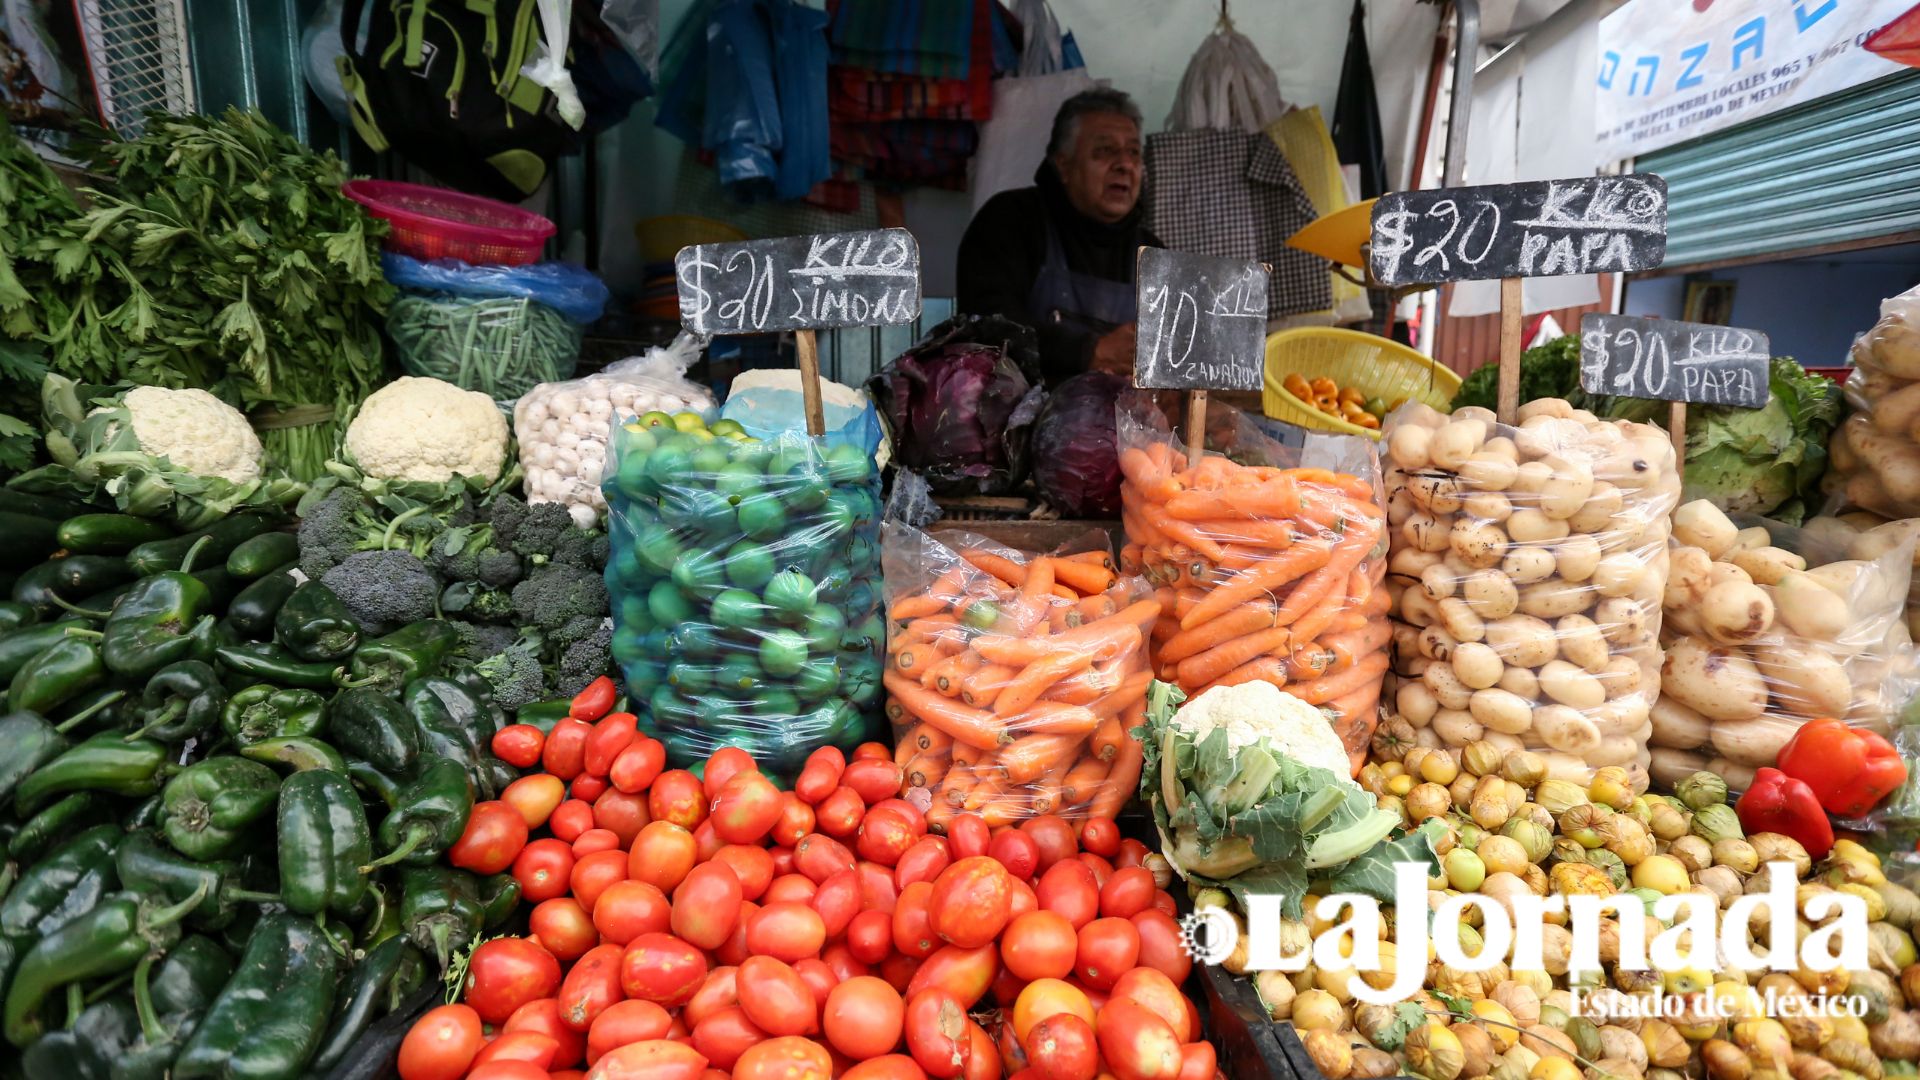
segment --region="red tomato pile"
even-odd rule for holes
[[[923,813],[898,797],[902,775],[885,746],[817,750],[789,793],[778,790],[743,750],[722,748],[695,774],[664,768],[664,749],[627,714],[611,713],[611,687],[588,689],[549,735],[515,725],[495,740],[504,760],[545,770],[522,778],[481,812],[451,857],[479,873],[512,870],[532,908],[529,937],[488,940],[473,951],[462,1002],[431,1010],[406,1035],[397,1061],[402,1080],[707,1080],[1213,1080],[1219,1074],[1196,1007],[1179,989],[1190,971],[1169,896],[1143,864],[1147,849],[1101,818],[1075,826],[1050,815],[994,830],[972,813],[954,817],[945,836],[929,835]]]

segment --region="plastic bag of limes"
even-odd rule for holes
[[[697,413],[649,414],[614,425],[604,480],[612,548],[607,574],[615,621],[614,657],[623,669],[629,692],[676,767],[690,767],[724,744],[745,748],[771,772],[792,777],[815,748],[829,743],[849,749],[880,732],[882,623],[878,532],[881,481],[873,459],[880,435],[877,416],[869,405],[864,414],[816,439],[801,431],[750,433],[733,419],[708,422]]]

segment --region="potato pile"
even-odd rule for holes
[[[1605,765],[1645,770],[1651,711],[1659,690],[1661,604],[1667,581],[1669,518],[1682,487],[1668,436],[1654,426],[1599,419],[1558,399],[1540,399],[1521,408],[1518,428],[1502,427],[1488,409],[1464,408],[1449,417],[1417,404],[1393,414],[1385,434],[1392,547],[1388,586],[1395,591],[1395,669],[1389,685],[1394,714],[1411,724],[1423,746],[1460,748],[1484,739],[1505,751],[1540,751],[1553,778],[1583,783]]]
[[[1823,560],[1819,531],[1782,530],[1782,538],[1814,558],[1778,547],[1767,527],[1740,528],[1710,502],[1696,501],[1678,508],[1673,517],[1674,545],[1666,591],[1661,695],[1652,712],[1653,775],[1656,782],[1669,785],[1697,769],[1710,769],[1744,790],[1756,768],[1773,765],[1782,747],[1806,720],[1829,716],[1884,729],[1888,712],[1883,691],[1891,659],[1905,655],[1908,638],[1903,618],[1912,553],[1905,545],[1881,550],[1881,558]]]
[[[1822,484],[1827,492],[1839,495],[1848,506],[1895,519],[1920,516],[1920,288],[1882,302],[1882,317],[1852,348],[1854,371],[1846,386],[1847,400],[1855,411],[1834,435],[1830,443],[1830,468]]]

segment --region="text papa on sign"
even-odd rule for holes
[[[1770,340],[1762,333],[1740,328],[1592,313],[1583,316],[1580,327],[1581,385],[1588,393],[1650,399],[1757,408],[1765,405],[1769,392]]]
[[[902,228],[874,231],[812,235],[741,243],[700,245],[681,249],[675,260],[682,323],[688,330],[703,337],[718,333],[758,334],[795,330],[911,323],[921,311],[920,252],[912,235]]]
[[[1392,193],[1379,198],[1372,212],[1370,267],[1377,282],[1384,285],[1434,284],[1451,281],[1550,276],[1649,269],[1663,262],[1666,243],[1666,190],[1664,180],[1655,174],[1632,174],[1513,184]]]

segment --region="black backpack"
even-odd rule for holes
[[[578,151],[584,135],[618,120],[645,91],[643,75],[636,92],[610,102],[599,92],[610,81],[625,89],[627,68],[639,69],[617,46],[591,4],[573,5],[569,63],[590,113],[585,132],[573,130],[559,117],[553,94],[521,73],[540,40],[537,0],[375,0],[364,49],[357,43],[365,0],[346,0],[340,25],[346,53],[336,60],[357,133],[374,151],[392,150],[445,183],[468,192],[516,202],[535,192],[561,154]]]

